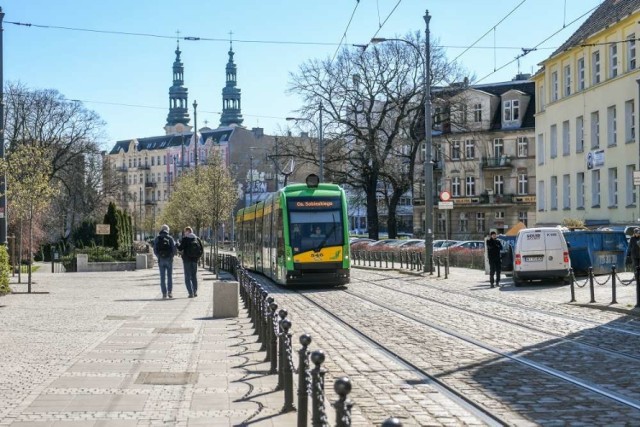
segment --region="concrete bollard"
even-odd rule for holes
[[[136,257],[136,270],[138,270],[147,269],[148,259],[146,254],[137,254]]]
[[[234,318],[239,316],[239,284],[235,281],[229,281],[227,282],[214,282],[213,287],[213,318]]]
[[[88,254],[77,254],[76,259],[77,257],[77,272],[83,272],[88,271]]]

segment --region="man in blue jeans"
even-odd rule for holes
[[[197,279],[197,270],[198,262],[204,251],[202,243],[198,237],[193,232],[192,227],[185,227],[182,239],[178,245],[178,249],[182,254],[185,282],[189,298],[197,297],[197,290],[198,286]]]
[[[163,299],[169,298],[172,299],[172,281],[173,259],[176,254],[176,245],[173,239],[169,234],[169,226],[165,224],[162,226],[158,235],[154,240],[153,250],[158,260],[158,264],[160,273],[160,283]]]

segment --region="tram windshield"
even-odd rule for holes
[[[340,199],[315,199],[301,199],[289,201],[289,215],[290,239],[294,254],[312,250],[319,250],[327,246],[343,246],[343,228]]]

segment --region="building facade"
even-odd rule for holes
[[[535,124],[533,114],[535,101],[534,84],[528,80],[529,75],[519,75],[512,81],[499,83],[469,86],[465,83],[433,92],[434,122],[432,140],[434,167],[434,182],[427,192],[433,191],[434,205],[434,239],[474,240],[483,238],[492,230],[502,233],[521,221],[527,225],[536,223],[535,206],[535,160],[532,148]],[[414,234],[424,235],[424,169],[417,166],[414,191],[416,204],[414,208]],[[451,203],[439,204],[443,192],[449,193]],[[425,162],[423,149],[421,163]]]
[[[546,60],[541,63],[541,68],[533,77],[537,92],[535,141],[536,159],[537,219],[539,224],[559,225],[566,218],[581,220],[588,226],[634,223],[640,218],[638,199],[638,187],[634,185],[634,173],[639,170],[638,117],[639,71],[637,50],[640,33],[640,0],[605,0],[574,34]]]

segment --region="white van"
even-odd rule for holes
[[[523,229],[519,231],[516,241],[514,255],[513,279],[515,286],[520,286],[527,280],[551,279],[562,280],[567,284],[570,279],[570,260],[568,246],[561,229],[549,227],[537,228]]]

